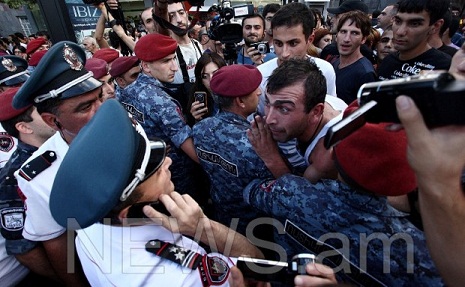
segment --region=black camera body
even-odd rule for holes
[[[242,29],[242,24],[230,22],[232,18],[238,17],[242,17],[254,14],[254,9],[252,4],[247,5],[243,5],[231,7],[229,1],[223,1],[221,7],[216,7],[214,8],[219,14],[212,19],[210,27],[208,34],[209,38],[213,40],[222,42],[224,44],[234,44],[238,43],[243,40]]]
[[[280,261],[276,261],[244,257],[239,257],[236,264],[237,268],[239,268],[245,278],[263,282],[269,282],[274,286],[294,286],[294,277],[297,275],[302,275],[306,274],[305,267],[308,263],[315,263],[315,255],[306,253],[305,253],[295,255],[289,263]]]
[[[253,43],[249,45],[249,47],[253,47],[261,54],[265,54],[270,53],[270,47],[268,43],[269,42],[256,42],[258,43]]]
[[[368,111],[364,115],[366,121],[371,123],[390,122],[400,123],[397,113],[395,102],[395,98],[400,95],[406,95],[411,97],[421,112],[423,116],[425,123],[429,128],[450,125],[465,125],[465,80],[457,80],[452,74],[444,72],[445,73],[434,73],[378,82],[368,83],[361,86],[357,95],[360,107],[371,101],[375,101],[376,105]]]

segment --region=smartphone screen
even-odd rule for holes
[[[245,278],[263,282],[278,283],[282,283],[287,281],[291,279],[288,272],[288,263],[286,262],[274,261],[262,259],[249,258],[245,257],[239,257],[236,264],[237,268],[240,269],[244,277]]]

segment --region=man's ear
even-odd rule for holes
[[[20,134],[32,134],[33,132],[33,131],[29,126],[27,122],[22,121],[15,124],[15,128],[19,131]]]
[[[243,97],[236,97],[234,100],[238,106],[244,108],[245,106],[243,99]]]
[[[429,33],[427,34],[430,35],[440,32],[439,31],[440,29],[444,23],[444,20],[442,19],[437,20],[433,25],[432,25]]]
[[[148,63],[144,61],[141,61],[141,65],[142,69],[145,73],[150,73],[150,70],[148,66]]]
[[[41,116],[45,123],[55,130],[58,131],[62,130],[58,127],[56,123],[57,123],[57,117],[53,114],[46,112],[45,112],[41,114]]]
[[[315,36],[314,31],[315,33],[315,29],[313,28],[311,33],[309,37],[308,36],[308,41],[309,43],[313,43],[314,38]]]

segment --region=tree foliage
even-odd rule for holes
[[[37,5],[37,0],[0,0],[0,4],[1,3],[7,4],[11,9],[18,9],[22,7],[23,6],[27,6],[30,10],[36,3]]]

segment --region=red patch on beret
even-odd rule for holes
[[[96,58],[104,60],[108,64],[119,58],[119,53],[117,50],[109,48],[102,48],[98,50],[93,54],[92,58]]]
[[[164,35],[158,34],[148,34],[139,39],[135,46],[134,51],[137,57],[141,60],[147,62],[152,62],[161,59],[170,55],[174,53],[177,47],[177,42],[172,38]]]
[[[33,105],[32,104],[18,110],[18,109],[13,108],[12,103],[13,99],[20,87],[14,87],[16,88],[11,88],[7,90],[2,93],[0,93],[0,121],[3,121],[11,119],[21,114],[31,107]]]
[[[392,196],[404,195],[414,190],[417,186],[415,175],[408,162],[407,157],[407,138],[404,130],[395,132],[386,130],[387,123],[377,124],[365,123],[365,125],[341,141],[334,149],[337,164],[344,174],[364,189],[379,195]],[[355,100],[344,112],[344,118],[359,107]]]
[[[112,77],[117,77],[123,74],[128,71],[137,64],[139,60],[136,56],[132,56],[128,57],[124,56],[125,57],[120,57],[113,62],[112,63],[109,72]]]
[[[41,46],[45,44],[46,44],[46,40],[43,38],[38,38],[31,41],[27,44],[26,54],[29,55],[33,53]]]
[[[34,53],[33,53],[29,60],[28,65],[31,66],[37,66],[39,62],[48,50],[40,50],[42,51],[38,51]]]
[[[258,88],[262,80],[262,75],[256,67],[251,65],[240,65],[237,64],[233,65],[221,67],[213,76],[211,80],[210,85],[212,92],[220,96],[227,97],[236,97],[247,96]]]
[[[97,58],[91,58],[86,61],[85,67],[86,69],[87,70],[92,72],[95,79],[99,79],[108,74],[108,66],[107,62],[101,59]]]

